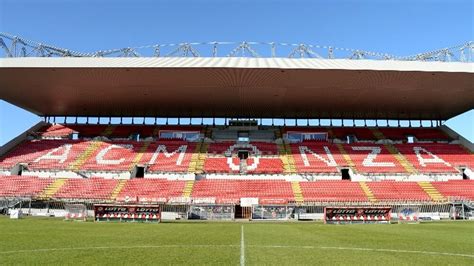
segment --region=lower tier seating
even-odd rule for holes
[[[125,185],[117,197],[117,201],[133,201],[146,202],[150,201],[159,202],[167,201],[167,199],[174,197],[181,197],[185,186],[185,181],[172,181],[161,179],[133,179],[127,181]]]
[[[36,196],[40,193],[49,185],[55,180],[48,178],[43,178],[24,176],[0,176],[0,196],[7,197],[32,197]]]
[[[59,199],[74,199],[97,200],[110,200],[113,191],[118,184],[118,180],[110,179],[96,178],[92,178],[84,179],[68,179],[52,197]]]
[[[367,197],[358,182],[344,181],[318,181],[314,182],[300,182],[301,189],[304,200],[309,202],[314,201],[367,201]]]
[[[269,199],[267,200],[281,199],[289,201],[293,201],[294,197],[291,185],[291,182],[270,180],[201,180],[196,182],[193,189],[192,197],[201,198],[216,198],[217,201],[230,201],[237,202],[244,197],[255,197],[261,199]]]
[[[251,197],[268,202],[285,201],[294,201],[297,197],[306,202],[367,202],[370,196],[379,201],[428,201],[432,199],[422,186],[426,187],[426,183],[386,181],[361,183],[343,180],[333,181],[311,181],[291,182],[279,180],[240,180],[206,179],[195,181],[175,181],[163,179],[137,179],[125,180],[94,178],[87,179],[68,179],[58,187],[50,197],[58,199],[67,199],[105,201],[113,200],[116,195],[116,200],[120,202],[166,202],[173,198],[180,198],[187,194],[192,198],[214,198],[217,202],[238,203],[241,198]],[[41,195],[47,195],[56,179],[25,176],[0,176],[0,197],[33,197]],[[429,182],[430,187],[446,199],[453,198],[474,200],[474,180],[455,180],[457,181]]]
[[[386,181],[381,182],[366,182],[367,186],[368,186],[375,197],[377,199],[380,201],[389,200],[415,200],[426,201],[430,200],[430,196],[423,190],[417,182],[404,182]]]
[[[463,198],[467,199],[474,200],[474,180],[452,180],[454,181],[442,182],[430,182],[440,193],[446,197]]]

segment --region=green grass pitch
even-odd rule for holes
[[[11,220],[5,217],[0,217],[0,264],[35,264],[48,265],[52,264],[163,265],[175,264],[198,265],[318,265],[322,264],[353,265],[455,265],[474,265],[474,222],[444,222],[415,224],[341,225],[327,225],[311,222],[294,223],[244,222],[180,222],[153,224],[136,223],[78,222],[67,222],[60,219],[44,218],[29,218],[18,220]]]

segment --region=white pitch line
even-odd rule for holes
[[[424,254],[429,255],[434,255],[455,256],[466,257],[470,258],[474,258],[474,254],[466,254],[456,253],[440,252],[426,251],[408,250],[386,249],[361,248],[353,247],[337,247],[315,246],[296,246],[274,245],[269,245],[265,246],[251,245],[251,247],[260,248],[283,248],[306,249],[332,249],[341,250],[362,251],[383,252],[406,253]]]
[[[243,224],[241,230],[241,245],[154,245],[132,246],[107,246],[85,247],[57,248],[32,249],[26,250],[22,250],[0,251],[0,254],[10,254],[32,252],[46,252],[63,251],[86,250],[113,249],[139,249],[168,248],[230,248],[241,247],[241,255],[240,259],[241,265],[245,265],[245,248]],[[472,258],[474,259],[474,254],[451,253],[445,252],[422,251],[412,250],[382,249],[347,247],[310,246],[296,246],[274,245],[266,245],[262,246],[256,245],[248,245],[248,247],[263,248],[311,249],[331,249],[340,250],[361,251],[382,252],[405,253],[409,253],[431,255],[454,256]]]
[[[84,247],[58,248],[31,249],[27,250],[18,250],[4,251],[0,251],[0,254],[27,253],[25,252],[41,252],[62,251],[86,250],[109,249],[138,249],[142,248],[142,249],[165,248],[194,248],[192,247],[201,248],[222,248],[233,247],[231,248],[239,247],[239,245],[145,245],[141,246],[106,246]]]
[[[241,225],[241,235],[240,252],[240,266],[245,266],[245,249],[244,232],[244,227],[245,226]]]

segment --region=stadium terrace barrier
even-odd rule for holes
[[[324,219],[325,223],[338,223],[378,223],[382,222],[386,223],[390,222],[391,216],[392,207],[326,207],[324,211]]]
[[[103,205],[98,204],[94,206],[94,215],[95,221],[127,221],[156,222],[160,222],[161,218],[161,209],[159,205],[111,205],[113,204]]]

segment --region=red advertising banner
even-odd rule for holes
[[[391,207],[326,207],[324,211],[324,217],[325,223],[368,223],[385,222],[389,222],[391,217]]]
[[[161,210],[159,205],[124,205],[100,204],[98,205],[94,205],[94,216],[96,221],[108,221],[112,220],[129,221],[161,221]]]

